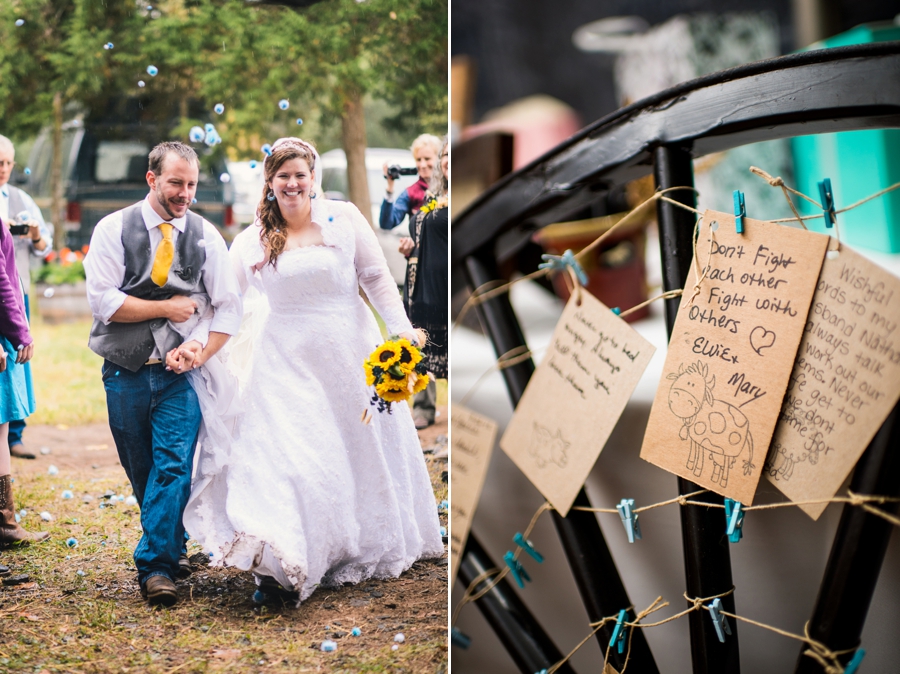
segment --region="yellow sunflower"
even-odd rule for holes
[[[374,365],[368,359],[364,363],[364,368],[366,379],[366,385],[371,386],[375,384],[376,380],[373,370]]]
[[[418,375],[416,379],[413,387],[412,394],[416,394],[422,391],[427,387],[429,380],[429,375],[426,374],[422,375]]]
[[[397,362],[401,370],[404,374],[408,374],[413,371],[415,367],[422,359],[422,355],[418,348],[414,346],[406,339],[400,339],[395,342],[399,348],[400,354]]]
[[[408,384],[406,379],[399,381],[390,379],[386,379],[382,382],[376,385],[376,394],[387,402],[400,402],[409,398]]]
[[[396,342],[387,341],[375,349],[369,359],[372,363],[386,369],[396,363],[400,358],[400,350]]]

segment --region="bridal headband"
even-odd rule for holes
[[[276,140],[271,147],[273,153],[277,150],[287,146],[307,151],[318,161],[318,154],[314,148],[308,143],[297,137],[286,137]],[[265,163],[272,154],[266,156],[264,163]]]

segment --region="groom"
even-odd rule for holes
[[[188,210],[198,185],[199,163],[195,150],[181,142],[164,142],[151,150],[146,178],[151,191],[144,201],[104,217],[96,226],[85,262],[88,298],[95,319],[89,339],[90,348],[105,359],[102,370],[111,429],[121,461],[140,506],[143,533],[134,553],[142,595],[153,605],[173,606],[177,599],[175,584],[184,538],[182,515],[190,493],[193,456],[201,420],[198,398],[182,371],[204,364],[239,328],[241,316],[240,290],[230,264],[225,243],[213,225]]]

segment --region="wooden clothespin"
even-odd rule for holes
[[[742,528],[744,517],[743,507],[740,502],[726,497],[724,501],[727,526],[727,534],[731,543],[738,543],[742,537]]]
[[[611,638],[610,645],[615,645],[619,654],[624,653],[628,627],[625,623],[627,619],[627,611],[624,609],[619,612]]]
[[[743,233],[743,228],[744,224],[743,220],[746,216],[746,212],[745,197],[743,192],[738,190],[733,191],[735,221],[736,233]]]
[[[513,552],[507,551],[504,556],[504,560],[510,570],[516,583],[520,589],[524,589],[524,585],[525,581],[531,581],[531,579],[527,572],[519,561],[515,559]]]
[[[629,543],[634,543],[636,539],[638,540],[642,538],[639,522],[639,515],[633,511],[635,502],[634,499],[622,499],[616,507],[627,534]]]
[[[721,598],[715,598],[712,603],[707,606],[718,638],[721,643],[725,643],[725,635],[731,635],[732,633],[727,617],[721,613],[722,609],[722,605]]]
[[[825,224],[826,228],[832,228],[836,223],[836,216],[833,192],[830,178],[826,178],[822,181],[818,182],[818,187],[821,201],[823,207]]]
[[[517,546],[521,547],[525,553],[532,557],[537,563],[541,563],[544,561],[544,557],[536,550],[530,540],[525,539],[523,535],[519,532],[514,535],[513,539]]]

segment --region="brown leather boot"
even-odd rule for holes
[[[0,476],[0,546],[16,544],[25,544],[44,540],[50,536],[49,532],[32,533],[27,531],[16,522],[10,475]]]

